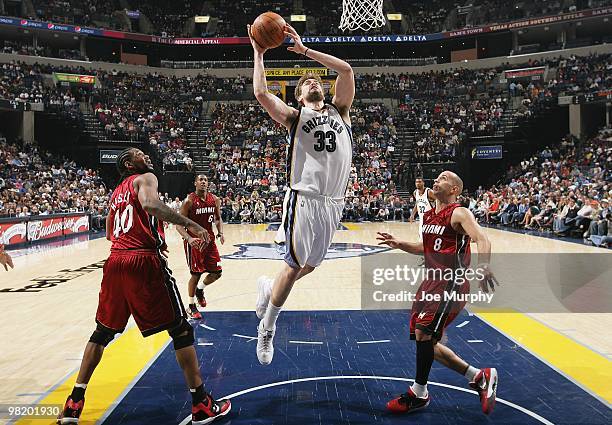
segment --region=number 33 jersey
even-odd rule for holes
[[[353,149],[351,129],[343,120],[337,108],[332,104],[326,104],[320,112],[304,106],[299,109],[298,116],[290,129],[287,164],[287,174],[290,188],[299,192],[334,198],[344,198],[350,173]]]
[[[139,202],[133,183],[139,175],[133,175],[124,179],[113,192],[111,199],[109,217],[110,221],[111,251],[120,250],[158,250],[166,247],[162,221],[147,213]]]

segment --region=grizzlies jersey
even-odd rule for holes
[[[429,199],[429,194],[430,188],[425,188],[424,192],[421,196],[417,188],[414,192],[414,197],[417,210],[422,222],[423,214],[433,208]]]
[[[343,120],[337,108],[331,104],[326,104],[324,108],[319,112],[304,106],[299,109],[298,116],[291,127],[287,163],[287,176],[290,188],[301,193],[336,198],[343,198],[347,187],[353,152],[351,129]]]

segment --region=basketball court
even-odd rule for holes
[[[408,338],[408,310],[362,310],[362,260],[374,261],[389,253],[376,245],[375,233],[382,230],[408,240],[416,240],[417,223],[343,223],[325,262],[317,270],[297,283],[282,313],[275,342],[277,353],[271,366],[260,366],[255,354],[257,318],[254,313],[257,277],[262,274],[274,275],[283,263],[273,244],[275,225],[225,225],[226,244],[219,247],[223,260],[223,277],[206,290],[208,305],[203,311],[203,320],[192,322],[196,330],[196,348],[205,385],[217,397],[232,397],[233,411],[219,424],[384,424],[407,423],[448,424],[499,423],[510,424],[607,424],[612,422],[611,403],[612,314],[608,313],[526,313],[468,309],[448,327],[448,345],[472,365],[497,367],[500,375],[498,402],[491,416],[482,415],[477,395],[466,386],[464,378],[435,363],[431,375],[432,408],[404,417],[390,416],[385,410],[385,401],[406,390],[414,376],[414,345]],[[0,404],[62,405],[74,383],[85,343],[92,332],[103,263],[110,250],[106,239],[85,239],[14,252],[16,269],[0,275],[0,308],[3,312]],[[144,340],[133,323],[109,345],[88,389],[82,423],[135,424],[145,423],[189,424],[191,403],[167,333],[161,333]],[[486,228],[494,253],[549,253],[610,255],[609,251],[574,243]],[[166,231],[173,273],[186,301],[188,272],[179,235],[171,228]],[[43,419],[26,418],[9,423],[29,424],[55,423],[50,417]],[[610,296],[596,287],[589,290],[593,299]],[[498,292],[517,290],[502,281]]]

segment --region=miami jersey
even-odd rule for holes
[[[298,116],[291,128],[287,164],[287,175],[290,188],[301,193],[336,198],[344,198],[349,176],[353,151],[351,129],[343,120],[337,108],[331,104],[327,104],[320,112],[304,106],[299,109]]]

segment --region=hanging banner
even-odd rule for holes
[[[321,76],[325,76],[329,75],[329,70],[326,68],[270,68],[265,69],[266,77],[300,77],[308,73],[309,73]]]
[[[278,97],[282,98],[283,101],[286,101],[286,81],[277,81],[271,80],[273,81],[267,81],[267,88],[269,92]]]
[[[473,159],[502,159],[503,149],[502,145],[493,145],[489,146],[476,146],[472,148],[471,157]]]

